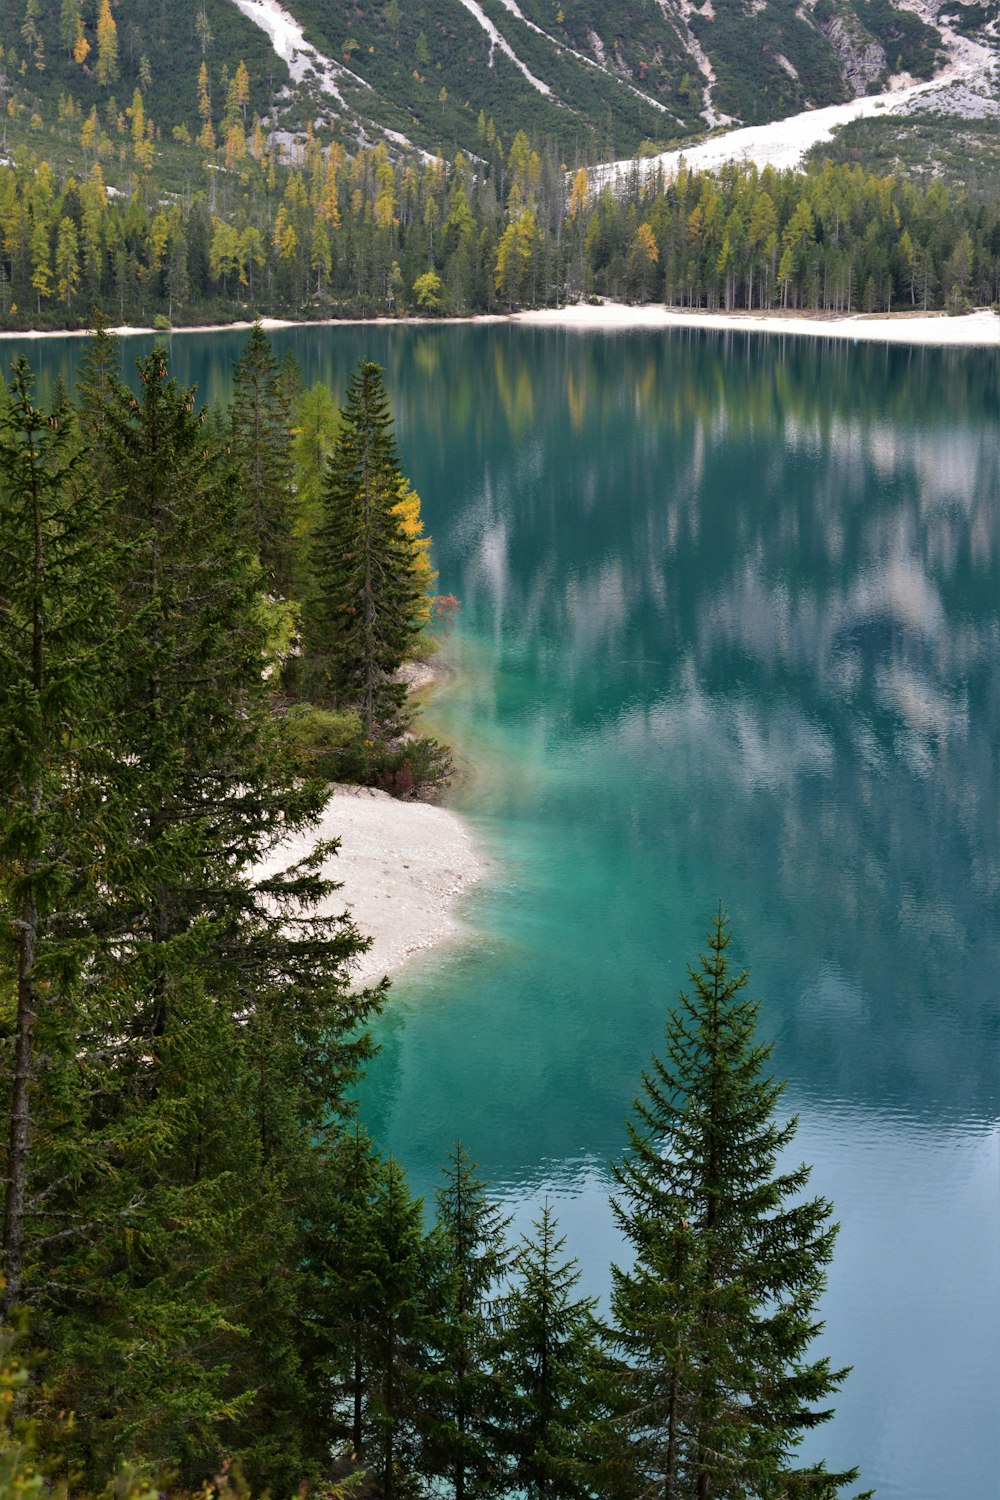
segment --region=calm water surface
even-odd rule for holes
[[[624,1114],[718,897],[725,899],[799,1127],[796,1155],[814,1163],[813,1188],[834,1200],[843,1225],[825,1304],[825,1349],[855,1368],[815,1449],[894,1500],[998,1500],[1000,1483],[1000,364],[996,353],[883,349],[739,335],[592,335],[450,328],[290,331],[274,341],[339,392],[360,354],[386,366],[403,464],[422,495],[443,590],[463,599],[454,681],[432,705],[434,726],[461,749],[467,772],[454,796],[495,860],[495,877],[467,903],[475,941],[401,978],[362,1103],[370,1125],[431,1195],[447,1148],[461,1135],[523,1229],[548,1196],[593,1291],[602,1295],[617,1246],[607,1207],[607,1162],[621,1150]],[[211,401],[226,399],[240,336],[173,337],[173,369]],[[58,371],[71,379],[81,346],[65,341],[28,349],[45,386]]]

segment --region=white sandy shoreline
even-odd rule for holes
[[[352,984],[360,989],[398,971],[419,955],[464,938],[468,930],[455,909],[461,897],[487,874],[487,862],[463,819],[450,809],[417,801],[404,801],[378,790],[345,785],[334,787],[319,824],[302,837],[285,844],[268,862],[268,868],[282,868],[306,857],[317,842],[336,839],[340,849],[325,862],[321,873],[340,884],[319,908],[319,915],[334,916],[349,910],[359,930],[374,941],[368,951],[352,963]]]
[[[764,311],[715,312],[677,309],[651,304],[631,306],[607,302],[597,306],[578,304],[570,307],[514,314],[510,321],[536,327],[558,327],[583,331],[668,331],[672,329],[723,330],[871,342],[901,343],[963,347],[1000,347],[1000,318],[987,308],[953,318],[943,313],[915,313],[834,315]]]
[[[721,312],[671,308],[658,304],[628,305],[605,301],[598,304],[575,304],[559,308],[459,318],[378,318],[362,320],[331,319],[304,321],[261,318],[265,331],[315,327],[479,326],[500,325],[553,328],[584,332],[670,331],[676,329],[720,330],[844,340],[949,347],[1000,347],[1000,317],[987,308],[954,317],[941,312],[910,312],[840,315],[754,311]],[[89,337],[90,329],[67,331],[50,330],[0,331],[0,341]],[[231,323],[171,329],[166,336],[248,331],[253,325],[244,320]],[[119,337],[163,335],[167,331],[127,325],[108,330]]]

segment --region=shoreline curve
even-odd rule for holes
[[[677,329],[748,332],[845,340],[963,348],[1000,347],[1000,316],[986,308],[955,316],[943,312],[903,311],[885,314],[838,314],[779,311],[715,311],[673,308],[657,303],[631,304],[603,301],[598,304],[578,303],[561,307],[507,313],[435,318],[418,317],[296,320],[264,317],[259,320],[264,331],[304,328],[425,327],[509,325],[583,332],[669,331]],[[229,323],[178,327],[166,331],[128,324],[108,329],[116,337],[171,337],[224,332],[247,332],[254,324],[243,318]],[[92,329],[0,331],[0,342],[91,337]]]
[[[459,900],[487,875],[487,862],[465,820],[454,810],[431,803],[401,800],[379,790],[344,785],[334,788],[319,824],[308,833],[308,847],[323,839],[339,839],[339,850],[323,864],[322,874],[340,883],[319,909],[322,915],[336,915],[348,909],[358,929],[373,940],[370,948],[351,962],[351,985],[359,989],[397,973],[422,954],[462,941],[470,932],[456,911]],[[295,856],[295,850],[285,848],[281,854]]]

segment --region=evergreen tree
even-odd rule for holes
[[[806,1166],[779,1173],[775,1162],[794,1137],[796,1120],[778,1125],[773,1116],[784,1086],[761,1074],[772,1049],[754,1041],[758,1005],[744,994],[749,975],[729,969],[730,924],[720,907],[698,968],[689,968],[693,994],[683,993],[666,1026],[667,1061],[654,1056],[629,1128],[629,1154],[613,1169],[620,1191],[614,1214],[636,1256],[631,1270],[613,1269],[612,1305],[619,1344],[629,1361],[622,1428],[628,1441],[622,1494],[663,1496],[665,1500],[767,1500],[784,1495],[832,1497],[857,1471],[831,1474],[822,1465],[795,1467],[795,1451],[805,1432],[833,1415],[814,1406],[834,1393],[848,1373],[807,1354],[818,1328],[816,1309],[836,1235],[828,1201],[802,1198],[811,1170]]]
[[[293,583],[294,566],[291,517],[292,495],[291,429],[293,412],[287,398],[288,392],[270,343],[258,320],[254,323],[246,346],[234,369],[232,402],[230,408],[230,449],[242,495],[249,512],[267,587],[287,596]]]
[[[315,1255],[323,1277],[324,1296],[321,1308],[321,1328],[316,1337],[328,1400],[325,1429],[334,1436],[348,1438],[352,1459],[359,1459],[365,1450],[367,1401],[366,1322],[371,1287],[364,1261],[371,1240],[370,1221],[384,1166],[357,1122],[342,1140],[329,1162],[329,1176],[335,1187],[325,1218],[317,1226],[318,1245]]]
[[[346,1090],[370,1044],[355,1031],[376,997],[347,990],[346,961],[363,945],[349,922],[315,918],[314,904],[331,889],[311,864],[289,872],[264,873],[286,834],[306,830],[325,798],[324,788],[304,780],[268,698],[260,574],[228,464],[188,392],[169,379],[162,349],[141,362],[139,398],[118,381],[107,349],[92,361],[98,376],[88,402],[105,478],[116,500],[116,529],[130,542],[129,565],[118,578],[120,607],[138,626],[107,687],[120,721],[116,778],[128,812],[127,828],[104,882],[87,983],[110,1001],[74,1054],[93,1159],[89,1172],[49,1185],[53,1207],[72,1205],[91,1230],[49,1256],[46,1383],[50,1401],[77,1413],[72,1445],[97,1490],[125,1451],[152,1464],[175,1463],[186,1482],[199,1483],[228,1452],[239,1454],[255,1484],[292,1485],[307,1471],[319,1394],[308,1389],[298,1351],[298,1331],[314,1295],[304,1270],[312,1181],[340,1125]]]
[[[381,1165],[368,1218],[368,1237],[360,1258],[358,1285],[364,1307],[362,1357],[365,1390],[364,1443],[362,1450],[367,1466],[374,1471],[384,1500],[393,1500],[412,1491],[417,1464],[418,1378],[427,1334],[427,1283],[428,1263],[422,1220],[422,1201],[412,1197],[400,1164],[391,1157]]]
[[[460,1141],[449,1158],[445,1185],[438,1191],[438,1217],[434,1248],[439,1261],[428,1347],[428,1370],[421,1383],[420,1408],[425,1441],[422,1465],[427,1473],[447,1479],[457,1500],[504,1494],[506,1483],[500,1445],[501,1393],[496,1367],[499,1352],[497,1304],[509,1261],[504,1233],[510,1221],[488,1197],[486,1188]]]
[[[5,790],[0,806],[0,965],[16,996],[13,1035],[3,1036],[0,1075],[9,1114],[3,1240],[4,1314],[25,1297],[24,1275],[34,1240],[56,1228],[31,1191],[31,1177],[44,1178],[36,1160],[40,1151],[50,1169],[55,1155],[63,1171],[80,1143],[66,1127],[64,1079],[78,1043],[79,975],[90,948],[85,927],[114,829],[116,808],[103,687],[113,659],[113,580],[116,555],[109,533],[105,502],[97,497],[83,465],[72,411],[60,397],[49,415],[33,406],[28,365],[20,358],[0,416],[0,782]]]
[[[416,627],[418,592],[413,570],[413,550],[393,509],[399,502],[402,477],[397,461],[389,408],[379,366],[362,361],[349,383],[337,441],[329,462],[323,496],[323,519],[314,545],[313,592],[305,618],[308,675],[319,698],[359,707],[367,737],[396,724],[406,691],[393,677],[404,660]]]
[[[557,1238],[557,1225],[546,1202],[535,1226],[535,1238],[524,1239],[513,1264],[517,1279],[504,1307],[504,1379],[510,1405],[505,1426],[505,1440],[513,1460],[511,1481],[517,1492],[533,1500],[582,1500],[601,1493],[597,1476],[595,1431],[609,1368],[602,1330],[595,1316],[596,1299],[573,1297],[580,1275],[575,1261],[562,1259],[564,1238]]]

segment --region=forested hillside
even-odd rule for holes
[[[237,65],[244,63],[240,100],[246,125],[256,114],[270,130],[300,131],[309,120],[348,148],[382,138],[445,154],[477,151],[477,118],[483,110],[506,140],[522,127],[537,144],[548,138],[567,165],[633,153],[645,141],[666,144],[727,118],[756,123],[876,90],[894,73],[929,78],[946,60],[942,34],[921,15],[890,0],[821,0],[799,7],[786,0],[719,0],[694,7],[685,0],[623,0],[611,6],[579,1],[527,0],[523,8],[508,0],[360,0],[348,10],[316,0],[291,0],[283,12],[251,0],[5,0],[0,10],[4,100],[43,117],[69,96],[81,112],[128,106],[139,87],[145,110],[165,137],[180,129],[196,137],[210,118],[218,129]],[[963,9],[958,26],[976,35],[996,28],[996,5]]]
[[[996,209],[988,172],[975,197],[847,170],[795,176],[727,169],[714,178],[682,171],[674,183],[634,173],[613,194],[596,190],[585,164],[672,122],[665,134],[694,127],[707,105],[684,48],[696,32],[717,51],[719,100],[752,118],[845,94],[845,80],[800,12],[779,17],[774,0],[750,18],[725,7],[691,14],[683,28],[658,6],[634,6],[612,47],[585,6],[526,22],[516,52],[496,28],[513,14],[495,0],[496,18],[464,0],[446,26],[440,0],[352,9],[350,37],[339,36],[339,10],[299,0],[296,11],[314,47],[289,16],[273,39],[250,17],[265,15],[259,0],[202,0],[177,9],[157,0],[1,0],[0,327],[77,326],[97,306],[119,321],[201,322],[264,313],[295,317],[465,313],[551,305],[593,295],[695,305],[883,309],[997,300]],[[926,73],[937,61],[933,36],[914,16],[889,10],[886,0],[858,0],[875,31],[899,47],[898,65]],[[739,94],[745,66],[765,90],[752,100]],[[420,157],[409,140],[427,140],[447,154]],[[830,18],[832,0],[822,0],[813,19]],[[543,22],[562,40],[553,55]]]
[[[295,318],[464,314],[556,305],[592,296],[705,308],[795,308],[845,312],[940,308],[955,311],[1000,300],[1000,198],[978,199],[934,181],[928,188],[842,164],[799,173],[731,167],[714,174],[681,169],[673,180],[635,175],[617,188],[593,191],[582,167],[569,185],[554,154],[534,151],[522,132],[506,147],[490,120],[481,127],[486,168],[467,160],[394,163],[384,143],[346,155],[309,134],[296,166],[279,166],[257,129],[247,142],[237,104],[207,172],[183,191],[160,196],[146,157],[148,137],[125,121],[95,137],[86,118],[63,119],[48,140],[76,156],[79,174],[60,177],[34,144],[15,148],[15,165],[0,169],[0,327],[86,326],[96,306],[117,321],[166,326],[271,314]],[[109,195],[104,175],[124,168],[132,191]]]

